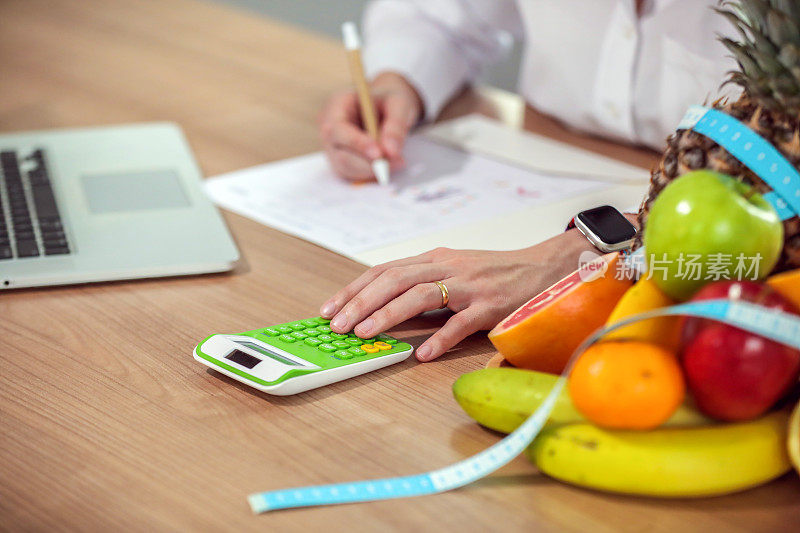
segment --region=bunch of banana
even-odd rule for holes
[[[716,424],[688,406],[682,406],[664,426],[647,432],[605,430],[588,423],[575,409],[565,389],[559,397],[546,427],[525,454],[545,474],[566,482],[595,489],[622,493],[666,497],[686,497],[719,495],[757,486],[781,475],[791,469],[786,443],[789,411],[779,411],[753,421],[734,424]],[[513,368],[489,368],[462,375],[453,386],[454,396],[464,410],[481,425],[507,433],[515,429],[542,403],[558,376]]]

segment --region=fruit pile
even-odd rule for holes
[[[792,404],[797,402],[800,350],[721,322],[693,317],[660,316],[622,324],[580,353],[544,430],[527,450],[527,455],[544,474],[576,485],[622,493],[672,497],[716,495],[749,488],[778,477],[800,461],[800,403],[789,423]],[[454,384],[454,395],[464,410],[480,424],[501,432],[512,432],[542,403],[576,350],[596,329],[682,302],[725,299],[752,303],[772,312],[800,315],[800,269],[767,277],[782,255],[783,225],[771,206],[751,187],[722,174],[696,170],[672,181],[652,204],[644,237],[648,270],[635,282],[618,254],[609,254],[581,267],[518,309],[488,333],[491,341],[512,367],[489,368],[466,374]]]

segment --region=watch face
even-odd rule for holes
[[[578,217],[583,224],[604,243],[611,244],[619,243],[631,240],[636,234],[635,227],[618,211],[612,207],[608,206],[602,206],[581,212]]]

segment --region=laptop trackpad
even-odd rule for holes
[[[102,174],[82,176],[83,189],[87,199],[90,211],[97,214],[117,212],[188,207],[190,203],[177,174],[171,170],[115,174]]]

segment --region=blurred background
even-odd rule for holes
[[[335,2],[314,0],[214,0],[215,2],[245,9],[337,39],[341,38],[340,30],[342,21],[351,20],[360,22],[364,7],[368,4],[369,0],[336,0]],[[520,45],[516,42],[514,48],[504,62],[494,65],[483,74],[481,82],[512,91],[516,89],[518,68],[520,57]]]
[[[133,2],[125,0],[0,0],[0,80],[0,124],[6,132],[152,121],[173,121],[182,126],[206,176],[316,151],[319,145],[316,116],[333,91],[352,85],[340,35],[342,21],[360,21],[368,0],[160,0],[156,2]],[[517,126],[521,119],[521,100],[515,94],[520,45],[516,45],[505,61],[494,65],[478,81],[482,88],[461,103],[464,109],[452,109],[452,116],[477,109]],[[488,85],[510,91],[493,91]]]

